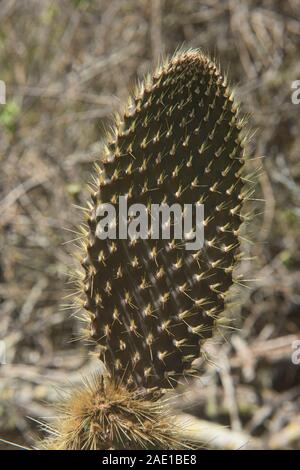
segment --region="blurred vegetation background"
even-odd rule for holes
[[[300,78],[300,0],[208,0],[204,2],[199,0],[0,0],[0,77],[7,85],[7,104],[0,106],[0,227],[0,339],[6,348],[6,364],[0,365],[0,437],[27,446],[33,445],[33,436],[39,426],[31,420],[53,415],[47,404],[56,396],[52,385],[61,386],[68,380],[76,381],[94,364],[86,346],[75,340],[79,325],[64,307],[68,293],[66,272],[73,262],[69,240],[76,237],[73,233],[83,216],[76,206],[85,205],[92,166],[101,154],[101,139],[109,125],[112,113],[127,96],[137,80],[153,67],[162,55],[171,54],[180,46],[201,48],[217,58],[228,75],[255,134],[249,149],[254,167],[260,164],[257,197],[265,200],[260,206],[261,215],[255,218],[246,229],[252,244],[245,244],[246,254],[255,260],[243,262],[241,269],[248,277],[239,293],[239,305],[234,307],[239,319],[230,341],[219,341],[209,347],[216,364],[202,364],[202,377],[189,385],[178,405],[186,413],[194,414],[202,425],[204,446],[215,448],[300,448],[300,366],[292,362],[293,344],[300,336],[300,153],[299,105],[291,104],[292,82]]]

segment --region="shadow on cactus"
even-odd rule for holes
[[[153,448],[162,449],[179,448],[185,445],[179,438],[180,430],[170,424],[168,407],[161,397],[165,389],[174,388],[178,382],[194,373],[193,363],[201,354],[203,343],[214,335],[215,328],[225,307],[226,294],[233,283],[233,271],[239,256],[239,231],[243,218],[241,211],[249,190],[245,188],[242,173],[244,162],[244,125],[230,89],[214,61],[196,49],[178,53],[158,69],[139,86],[122,113],[116,117],[112,134],[108,139],[95,176],[86,221],[82,228],[82,259],[83,273],[78,280],[81,295],[77,302],[84,307],[85,337],[93,342],[107,372],[105,379],[97,376],[66,399],[53,430],[55,437],[49,437],[44,442],[45,448],[88,449]],[[187,251],[181,242],[174,239],[128,239],[102,240],[97,237],[97,206],[104,203],[115,203],[121,195],[127,196],[128,203],[153,204],[203,204],[205,216],[203,221],[205,240],[203,247],[196,251]]]

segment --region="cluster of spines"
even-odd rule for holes
[[[71,387],[70,391],[66,391],[57,408],[58,417],[53,420],[50,425],[42,425],[47,435],[38,447],[47,450],[118,450],[123,449],[130,450],[153,449],[185,449],[190,448],[189,443],[180,438],[179,430],[170,417],[170,409],[166,400],[158,400],[158,397],[150,396],[138,390],[130,391],[124,387],[109,380],[98,374],[94,374],[89,379],[85,379],[80,386]]]
[[[192,362],[198,356],[201,342],[212,335],[215,323],[224,309],[225,297],[233,281],[232,272],[238,255],[240,226],[242,221],[241,210],[244,200],[247,196],[241,172],[244,162],[244,139],[241,133],[243,126],[230,89],[213,61],[196,50],[178,54],[138,87],[135,97],[130,100],[124,112],[116,117],[115,124],[98,169],[87,221],[88,229],[85,234],[83,267],[85,271],[83,286],[90,327],[90,337],[99,344],[101,357],[112,376],[126,383],[147,387],[169,387],[175,385],[180,377],[190,372]],[[116,204],[120,195],[127,196],[128,205],[138,202],[149,206],[154,203],[204,204],[205,216],[205,246],[196,252],[187,252],[179,240],[99,240],[96,235],[97,220],[96,211],[99,204],[105,202]]]

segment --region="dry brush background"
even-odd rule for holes
[[[242,102],[243,111],[250,114],[250,125],[256,132],[250,147],[254,165],[260,164],[257,197],[265,200],[260,206],[261,214],[252,221],[245,234],[254,241],[245,245],[246,254],[256,260],[243,262],[242,269],[249,280],[239,294],[239,304],[232,307],[240,316],[230,341],[218,341],[209,351],[217,365],[204,364],[202,377],[189,386],[180,402],[184,412],[197,416],[197,433],[202,433],[206,448],[300,448],[300,366],[291,362],[293,340],[300,339],[300,151],[299,106],[291,103],[291,83],[300,78],[300,0],[219,1],[181,0],[1,0],[0,5],[0,78],[7,84],[7,104],[0,107],[0,227],[0,338],[6,345],[6,365],[0,366],[0,437],[31,447],[38,426],[31,420],[51,415],[52,411],[46,404],[56,396],[52,385],[63,385],[66,380],[77,381],[94,362],[87,348],[75,340],[79,324],[64,307],[68,293],[66,272],[73,263],[69,240],[77,237],[71,233],[82,219],[76,205],[84,205],[88,194],[89,174],[101,151],[101,139],[109,125],[111,116],[139,78],[153,66],[162,54],[173,53],[177,46],[200,47],[216,56],[236,87],[236,95]]]

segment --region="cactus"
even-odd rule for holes
[[[116,442],[115,436],[125,434],[135,448],[151,445],[166,449],[176,445],[176,430],[171,430],[165,415],[166,409],[158,399],[159,391],[176,386],[179,380],[193,372],[193,362],[200,354],[205,340],[211,337],[224,309],[226,296],[233,282],[233,270],[239,255],[239,231],[243,218],[241,211],[246,194],[242,172],[245,159],[244,154],[243,120],[239,116],[238,107],[234,102],[232,92],[214,61],[197,50],[181,51],[159,68],[140,85],[122,113],[116,116],[113,130],[106,143],[94,182],[86,223],[83,227],[82,262],[84,273],[79,283],[80,299],[85,308],[84,319],[87,323],[85,337],[95,343],[109,377],[74,393],[65,406],[65,417],[55,428],[59,436],[69,435],[68,440],[60,437],[66,448],[121,448],[123,440]],[[178,240],[131,239],[100,240],[97,235],[98,214],[97,209],[102,203],[117,203],[118,197],[125,195],[129,204],[141,203],[147,206],[154,203],[204,204],[205,216],[204,220],[205,242],[201,250],[187,251]],[[103,411],[92,412],[95,401],[104,400]],[[123,395],[123,408],[114,398]],[[94,397],[94,402],[89,399],[83,399],[84,394]],[[149,426],[151,422],[158,422],[158,428]],[[136,423],[142,423],[143,432]],[[157,429],[163,430],[158,438]],[[138,434],[140,442],[135,439]]]
[[[240,133],[242,126],[231,92],[214,62],[198,51],[189,51],[178,55],[158,70],[140,86],[121,117],[117,118],[111,141],[106,145],[103,165],[99,170],[89,216],[84,258],[85,279],[81,287],[85,293],[85,307],[90,325],[90,336],[100,347],[100,356],[114,379],[148,388],[154,387],[167,388],[174,386],[182,375],[189,373],[192,361],[199,356],[199,344],[212,335],[216,320],[224,309],[224,297],[232,283],[232,273],[239,244],[238,232],[242,219],[240,213],[243,202],[243,180],[240,175],[244,161],[242,140]],[[96,211],[99,203],[116,202],[119,195],[127,195],[128,203],[141,203],[147,205],[154,203],[203,203],[205,212],[205,247],[197,252],[186,251],[176,240],[100,240],[96,235],[97,218]]]

